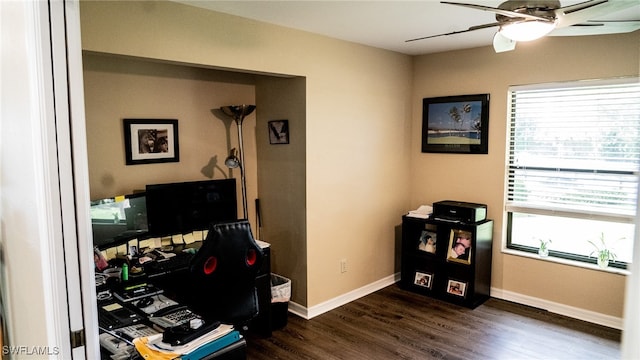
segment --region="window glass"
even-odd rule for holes
[[[541,240],[551,240],[549,247],[551,255],[595,263],[595,257],[589,257],[595,248],[589,241],[600,244],[601,240],[614,249],[620,267],[631,261],[638,188],[638,170],[640,166],[640,88],[638,78],[608,81],[592,81],[512,87],[510,91],[509,155],[507,161],[507,185],[506,210],[508,214],[508,247],[526,251],[537,251]]]

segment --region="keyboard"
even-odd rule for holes
[[[168,328],[176,326],[181,325],[199,317],[188,308],[189,307],[178,305],[170,306],[155,313],[149,316],[149,321],[163,328]]]
[[[136,338],[144,337],[153,335],[159,332],[150,327],[144,324],[136,324],[134,325],[128,326],[117,329],[115,332],[118,335],[124,336],[126,338],[131,341]]]
[[[174,271],[186,269],[190,266],[190,262],[194,255],[186,253],[182,253],[169,258],[159,260],[145,264],[146,271],[149,277],[159,276]]]
[[[114,291],[113,295],[119,300],[126,303],[131,302],[145,298],[150,296],[157,295],[163,293],[162,289],[157,288],[151,284],[139,284],[123,290],[119,291]]]

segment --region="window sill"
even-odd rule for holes
[[[631,274],[629,270],[628,270],[611,267],[608,267],[604,269],[594,264],[592,264],[549,256],[543,258],[536,254],[532,253],[515,250],[513,249],[503,248],[501,253],[505,254],[529,258],[531,259],[556,263],[571,266],[582,268],[590,270],[601,271],[613,274],[617,274],[626,276]]]

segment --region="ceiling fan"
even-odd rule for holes
[[[603,21],[591,20],[602,16],[634,6],[639,4],[634,0],[591,0],[568,6],[562,7],[559,0],[509,0],[499,5],[498,8],[474,4],[441,1],[442,4],[454,5],[496,13],[496,22],[492,23],[473,26],[467,29],[441,34],[421,37],[405,41],[409,42],[437,37],[457,34],[494,27],[500,27],[493,38],[493,45],[496,52],[513,51],[518,41],[531,41],[547,35],[554,36],[567,36],[609,34],[630,32],[640,29],[640,20],[632,21],[623,21],[609,20]]]

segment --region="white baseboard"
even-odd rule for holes
[[[294,302],[290,302],[288,308],[289,312],[306,319],[310,319],[341,306],[382,289],[399,281],[400,279],[400,274],[396,273],[377,281],[339,296],[309,308],[303,306]]]
[[[491,290],[491,296],[496,298],[542,309],[553,313],[596,324],[622,330],[624,322],[622,318],[603,314],[546,300],[492,287]]]
[[[491,296],[496,298],[542,309],[557,314],[562,315],[600,325],[622,330],[624,322],[623,318],[607,315],[538,298],[492,287],[491,290]],[[310,308],[301,305],[290,301],[288,311],[307,320],[365,296],[400,281],[400,272],[387,277],[365,286],[321,303]]]

